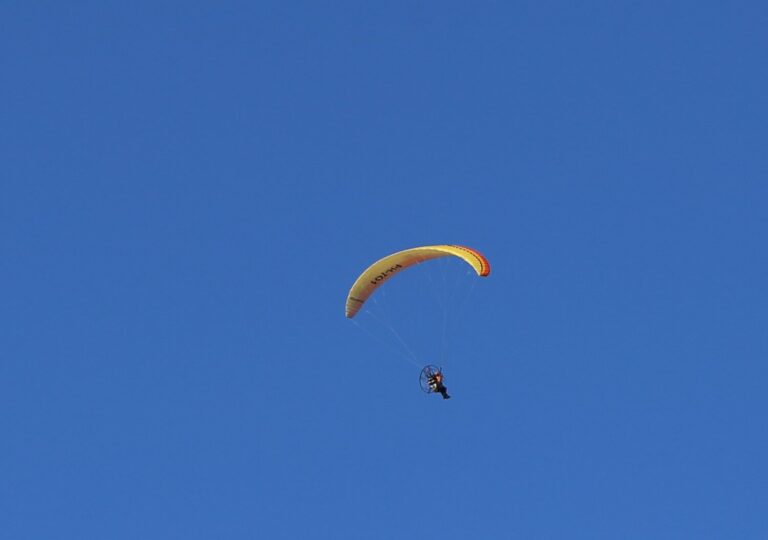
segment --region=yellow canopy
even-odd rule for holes
[[[483,255],[471,248],[455,245],[435,245],[409,249],[392,254],[379,260],[366,269],[357,279],[350,290],[346,300],[346,317],[351,318],[359,311],[366,300],[374,293],[376,289],[394,275],[405,269],[425,261],[448,256],[459,257],[473,267],[478,275],[484,277],[490,274],[490,265]]]

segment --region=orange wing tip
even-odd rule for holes
[[[490,273],[491,269],[490,264],[486,258],[482,254],[476,250],[465,246],[455,245],[452,246],[468,252],[472,254],[477,259],[480,264],[481,269],[479,275],[482,277],[487,277]]]

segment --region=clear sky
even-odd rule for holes
[[[578,539],[768,539],[768,366],[768,151],[768,5],[764,2],[472,2],[66,1],[6,0],[0,8],[0,529],[7,539]],[[451,401],[420,392],[417,369],[344,318],[344,297],[358,273],[381,255],[430,242],[465,244],[484,252],[494,268],[489,278],[477,282],[447,352],[430,341],[439,319],[406,326],[420,340],[418,361],[444,362]],[[411,288],[413,306],[424,306],[422,290]]]

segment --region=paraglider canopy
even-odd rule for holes
[[[485,277],[490,274],[490,265],[485,257],[477,251],[467,247],[455,245],[435,245],[413,248],[392,254],[377,261],[367,268],[357,279],[350,290],[346,300],[346,306],[345,313],[348,318],[354,317],[369,297],[385,282],[397,273],[423,262],[438,258],[451,256],[460,258],[470,265],[476,272],[478,276]]]

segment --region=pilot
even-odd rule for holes
[[[440,393],[444,399],[449,399],[450,397],[447,392],[447,389],[443,383],[443,377],[442,372],[438,371],[429,376],[428,380],[428,384],[431,391]]]

